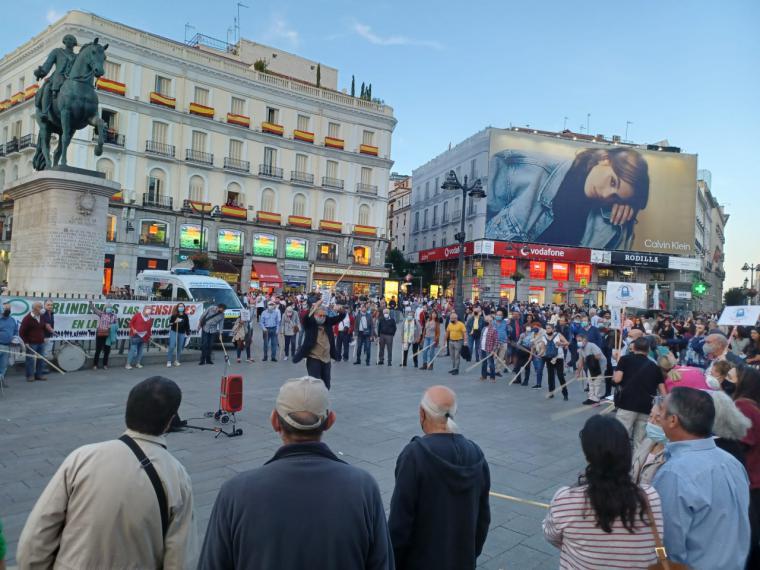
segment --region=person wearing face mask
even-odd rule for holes
[[[480,306],[473,306],[472,313],[467,319],[465,325],[469,342],[469,347],[473,362],[474,361],[479,361],[482,357],[480,350],[480,340],[482,331],[485,326],[485,321]]]
[[[5,379],[5,375],[7,371],[9,359],[10,347],[14,337],[18,336],[19,327],[17,322],[11,315],[11,307],[9,303],[3,303],[2,317],[0,315],[0,381],[4,387],[8,387]]]
[[[93,369],[98,369],[101,351],[103,354],[103,369],[108,369],[108,362],[112,345],[116,340],[117,329],[118,327],[117,323],[118,319],[111,304],[107,303],[102,310],[98,309],[91,300],[89,303],[90,309],[98,318],[98,322],[96,328],[96,341],[93,366]]]
[[[329,391],[331,384],[331,360],[338,360],[338,354],[336,349],[333,328],[337,324],[343,319],[345,310],[344,306],[338,306],[336,314],[328,317],[326,309],[322,306],[323,302],[320,298],[313,305],[309,312],[304,318],[302,324],[305,334],[305,338],[302,346],[293,356],[292,360],[295,364],[306,358],[306,367],[307,373],[310,377],[321,379]]]
[[[268,357],[268,348],[271,355],[272,362],[277,362],[277,357],[279,348],[278,343],[278,335],[282,320],[280,311],[276,309],[276,305],[274,301],[270,300],[265,311],[260,316],[259,322],[263,332],[263,361],[267,361]]]
[[[183,303],[179,303],[173,309],[169,321],[169,344],[167,354],[167,367],[176,366],[180,366],[180,358],[185,343],[185,339],[190,333],[190,328],[189,317],[186,312],[186,307]]]
[[[587,374],[589,388],[588,397],[583,403],[583,405],[594,405],[599,403],[603,397],[605,388],[603,375],[603,371],[606,369],[607,361],[601,349],[596,345],[590,342],[584,331],[576,335],[578,346],[578,358],[576,370],[576,376],[579,377],[585,373]]]
[[[446,328],[446,339],[450,352],[452,364],[452,369],[448,372],[454,376],[459,374],[460,358],[462,348],[467,337],[466,329],[463,323],[459,321],[457,313],[452,310],[449,316],[450,321]]]
[[[588,318],[584,315],[582,316],[580,325],[582,330],[585,334],[588,341],[594,344],[601,349],[604,349],[604,341],[599,329],[591,324]]]
[[[632,479],[637,485],[650,484],[661,465],[666,462],[665,445],[669,442],[662,427],[662,404],[665,396],[658,395],[653,399],[652,408],[645,428],[646,436],[641,442],[635,452],[632,464],[631,475]]]
[[[143,367],[141,363],[143,356],[144,347],[149,343],[153,324],[153,320],[151,316],[151,310],[149,306],[144,306],[142,311],[135,314],[130,321],[129,327],[130,333],[130,347],[125,368],[130,371],[133,367],[139,368]]]
[[[384,355],[387,350],[388,367],[392,365],[392,357],[393,341],[397,328],[395,320],[391,317],[389,308],[385,308],[382,313],[382,317],[378,319],[377,328],[377,334],[379,341],[379,346],[378,365],[384,364]]]
[[[414,367],[418,368],[418,352],[421,344],[422,328],[410,310],[407,310],[402,326],[402,340],[403,360],[401,366],[406,367],[410,348],[412,349]]]
[[[371,341],[373,337],[374,326],[372,316],[368,311],[366,305],[362,305],[358,314],[355,319],[356,347],[356,358],[353,364],[358,365],[361,363],[362,350],[364,350],[366,357],[366,365],[370,366]]]
[[[292,306],[287,306],[282,316],[281,328],[284,338],[284,360],[287,361],[289,356],[294,356],[296,351],[295,340],[300,327],[300,321],[298,315],[294,310]]]
[[[706,372],[707,377],[716,375],[712,371],[712,367],[718,362],[726,360],[739,367],[744,366],[744,360],[732,353],[729,349],[729,341],[723,334],[713,333],[706,337],[702,347],[703,352],[707,360],[708,364]]]

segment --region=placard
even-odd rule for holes
[[[646,284],[640,283],[618,282],[611,281],[607,283],[606,297],[607,295],[607,304],[611,307],[628,307],[647,308],[647,288]]]
[[[755,326],[760,318],[760,305],[749,305],[747,306],[727,306],[723,311],[718,322],[719,325],[736,326]]]

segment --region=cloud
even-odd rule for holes
[[[385,46],[416,46],[430,48],[438,50],[442,50],[443,46],[440,42],[432,40],[425,40],[410,38],[403,36],[395,35],[383,37],[373,32],[370,26],[357,22],[353,24],[353,30],[356,34],[374,45]]]
[[[268,31],[265,35],[265,41],[269,42],[273,42],[277,40],[284,40],[289,46],[292,49],[298,48],[301,42],[300,34],[282,17],[277,15],[273,15]]]
[[[65,15],[52,8],[49,8],[46,13],[46,20],[49,24],[53,24]]]

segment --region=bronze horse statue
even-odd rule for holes
[[[67,149],[75,132],[89,125],[95,127],[98,137],[94,155],[101,156],[106,125],[98,113],[98,98],[93,81],[104,74],[105,52],[109,44],[101,45],[96,37],[93,42],[82,46],[57,95],[51,102],[48,115],[44,113],[42,107],[42,94],[44,89],[50,90],[52,86],[50,81],[46,81],[35,100],[36,112],[35,118],[39,126],[39,133],[33,163],[35,170],[48,169],[59,164],[63,166],[67,164]],[[60,137],[52,162],[50,154],[50,138],[55,133]]]

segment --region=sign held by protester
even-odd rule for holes
[[[98,317],[92,310],[87,299],[52,299],[54,304],[55,328],[56,337],[70,341],[83,340],[95,340]],[[129,323],[132,317],[145,307],[149,307],[153,322],[151,338],[167,338],[169,334],[169,318],[177,302],[155,302],[120,300],[115,299],[111,301],[95,301],[93,306],[102,311],[106,303],[110,303],[117,317],[118,330],[117,339],[129,339]],[[2,301],[11,304],[11,316],[20,322],[30,312],[32,304],[37,301],[44,302],[43,298],[19,297],[10,296]],[[183,303],[190,322],[191,335],[195,337],[203,310],[203,303]]]
[[[611,307],[628,307],[647,308],[647,289],[646,284],[640,283],[618,282],[611,281],[607,283],[606,297],[607,295],[607,304]]]
[[[760,318],[760,305],[749,305],[747,306],[727,306],[723,311],[718,322],[719,325],[734,326],[755,326]]]

